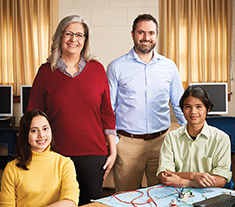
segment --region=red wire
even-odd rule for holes
[[[137,190],[133,190],[135,191],[128,191],[115,193],[111,196],[117,199],[119,201],[126,204],[131,204],[136,207],[138,207],[135,205],[143,205],[148,203],[149,201],[150,203],[149,199],[147,202],[141,203],[134,203],[135,200],[142,197],[144,194],[144,192]],[[141,193],[141,195],[135,198],[129,202],[128,201],[124,201],[118,198],[116,195],[126,193],[130,193],[132,192],[136,192]]]
[[[153,200],[150,194],[150,190],[154,189],[159,188],[170,186],[171,185],[163,185],[161,186],[156,186],[152,187],[147,190],[147,194],[149,198],[149,200],[151,200],[157,207],[158,205],[154,200],[154,198]],[[178,193],[180,193],[177,189],[175,184],[174,186],[175,188]]]
[[[149,198],[147,201],[148,202],[140,203],[135,203],[134,201],[138,199],[139,198],[141,198],[144,194],[145,193],[139,190],[130,191],[120,192],[115,193],[111,196],[117,199],[119,201],[126,204],[131,204],[136,207],[138,207],[135,205],[144,205],[150,202],[152,202],[156,205],[154,206],[158,206],[158,205],[151,196],[150,194],[150,190],[158,188],[161,188],[169,186],[170,185],[164,185],[160,186],[156,186],[152,187],[147,190],[147,194]],[[136,197],[129,202],[128,201],[124,201],[118,198],[116,195],[126,193],[133,193],[131,192],[136,192],[141,193],[141,195],[137,197]],[[174,186],[177,192],[180,193],[177,189],[176,186]]]

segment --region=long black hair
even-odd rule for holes
[[[20,121],[19,134],[16,145],[16,158],[18,161],[17,166],[25,170],[28,170],[27,166],[30,164],[32,158],[32,154],[31,147],[28,141],[28,137],[31,124],[33,118],[37,116],[42,116],[46,118],[49,123],[50,124],[49,120],[46,114],[43,112],[39,110],[35,109],[27,112],[23,115]],[[53,141],[52,140],[51,145],[53,145]],[[53,146],[50,148],[53,149]]]

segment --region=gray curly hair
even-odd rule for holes
[[[52,71],[56,69],[57,67],[56,63],[61,56],[62,54],[61,42],[63,34],[63,32],[67,26],[73,23],[80,23],[83,25],[84,29],[85,37],[86,37],[84,47],[81,52],[81,54],[87,62],[92,60],[97,61],[97,58],[93,55],[91,53],[90,42],[90,38],[89,27],[86,21],[79,16],[77,15],[69,15],[71,16],[67,16],[61,20],[52,38],[51,53],[47,60],[51,65],[51,67]]]

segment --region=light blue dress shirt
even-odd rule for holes
[[[178,70],[174,62],[167,58],[158,54],[154,50],[154,55],[151,61],[147,64],[140,59],[133,48],[132,48],[129,53],[111,62],[108,66],[107,73],[110,89],[112,107],[115,113],[116,119],[116,130],[124,130],[133,134],[144,134],[158,132],[169,128],[171,124],[170,115],[170,111],[169,100],[171,103],[179,125],[185,125],[186,121],[179,106],[179,101],[184,91]]]

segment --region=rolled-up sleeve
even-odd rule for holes
[[[232,174],[230,170],[231,162],[231,146],[230,139],[228,135],[225,135],[220,138],[220,142],[217,145],[216,153],[215,153],[213,161],[213,170],[211,171],[211,175],[212,174],[218,175],[227,179],[227,182],[229,182],[231,178]]]
[[[170,137],[170,134],[167,134],[161,147],[159,159],[159,166],[157,172],[157,177],[161,172],[166,171],[175,171],[174,154],[172,149],[172,145]]]

